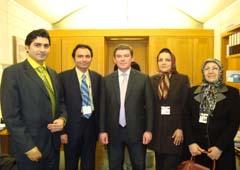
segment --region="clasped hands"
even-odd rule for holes
[[[213,160],[218,160],[220,157],[222,153],[222,149],[221,151],[218,147],[214,146],[213,146],[209,148],[208,149],[207,151],[201,148],[197,143],[194,143],[189,145],[189,150],[192,156],[202,155],[200,154],[204,153],[207,154],[208,157]]]
[[[57,132],[62,130],[64,126],[64,119],[60,118],[57,119],[52,122],[54,123],[49,123],[47,126],[47,127],[52,133]],[[25,153],[29,159],[36,162],[40,160],[42,158],[42,154],[38,148],[39,147],[34,146],[36,147],[34,147],[30,150],[26,152]]]

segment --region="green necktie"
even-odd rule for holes
[[[48,73],[46,69],[42,66],[41,66],[37,68],[37,70],[39,74],[41,79],[42,79],[46,89],[49,95],[51,103],[52,110],[52,114],[54,115],[56,110],[55,106],[56,108],[56,105],[55,94],[53,89],[49,82],[48,83],[47,77],[46,77]]]

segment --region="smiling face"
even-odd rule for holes
[[[169,53],[163,52],[164,53],[160,53],[158,57],[158,67],[160,72],[170,72],[172,68],[172,61],[171,57]]]
[[[46,38],[42,37],[38,37],[34,39],[29,46],[27,45],[26,44],[26,49],[30,57],[38,63],[42,65],[43,63],[46,59],[50,51],[50,47],[49,40]]]
[[[115,64],[117,64],[118,69],[122,71],[123,72],[127,71],[131,66],[131,62],[133,61],[133,55],[132,57],[131,53],[129,49],[118,49],[115,53],[114,60]]]
[[[85,48],[78,48],[75,53],[74,60],[76,67],[83,72],[86,72],[88,69],[91,63],[92,59],[91,53],[89,49]]]
[[[216,63],[212,62],[208,62],[204,67],[203,69],[203,73],[205,80],[209,82],[209,83],[213,83],[218,81],[220,77],[220,71],[219,67]]]

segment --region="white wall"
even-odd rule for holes
[[[2,68],[1,64],[12,64],[13,62],[13,46],[12,37],[15,36],[23,40],[23,42],[24,42],[26,35],[31,31],[35,29],[43,28],[47,29],[51,29],[51,24],[47,22],[38,16],[37,16],[25,8],[18,4],[13,0],[0,0],[0,69]],[[1,117],[1,108],[0,110],[0,119]],[[0,72],[0,80],[1,78],[1,70]]]
[[[23,40],[25,40],[26,35],[31,31],[35,29],[43,28],[47,29],[51,29],[51,24],[31,12],[17,3],[13,0],[0,0],[0,54],[0,64],[3,63],[8,64],[12,64],[13,62],[12,36],[15,36]]]
[[[209,29],[214,29],[214,58],[220,59],[221,57],[221,34],[232,27],[240,24],[240,0],[236,0],[233,4],[226,8],[214,17],[212,18],[204,24],[204,28]]]
[[[54,25],[54,28],[59,29],[123,29],[133,29],[144,28],[148,29],[171,28],[198,28],[198,29],[203,27],[202,23],[197,22],[191,18],[168,3],[163,2],[158,0],[148,0],[147,4],[139,2],[138,0],[124,1],[103,0],[101,1],[94,1],[92,4],[90,0],[89,2],[78,11],[63,20],[57,24]]]

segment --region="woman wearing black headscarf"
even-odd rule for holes
[[[155,96],[155,112],[153,132],[153,136],[152,141],[149,147],[155,151],[156,170],[175,170],[178,164],[180,159],[181,149],[181,145],[183,141],[182,120],[182,116],[185,102],[187,97],[187,93],[189,86],[189,80],[187,76],[182,74],[178,73],[176,69],[176,60],[174,55],[168,48],[162,48],[157,56],[157,61],[159,73],[150,78],[151,80]]]
[[[216,170],[236,170],[235,159],[234,144],[233,139],[239,127],[240,105],[239,91],[235,88],[225,85],[223,81],[223,68],[220,62],[215,59],[208,59],[203,63],[202,68],[203,80],[201,85],[191,88],[187,102],[186,108],[186,119],[184,125],[185,141],[189,148],[191,155],[195,156],[196,162],[204,165],[210,168],[212,165],[212,160],[216,160]]]

